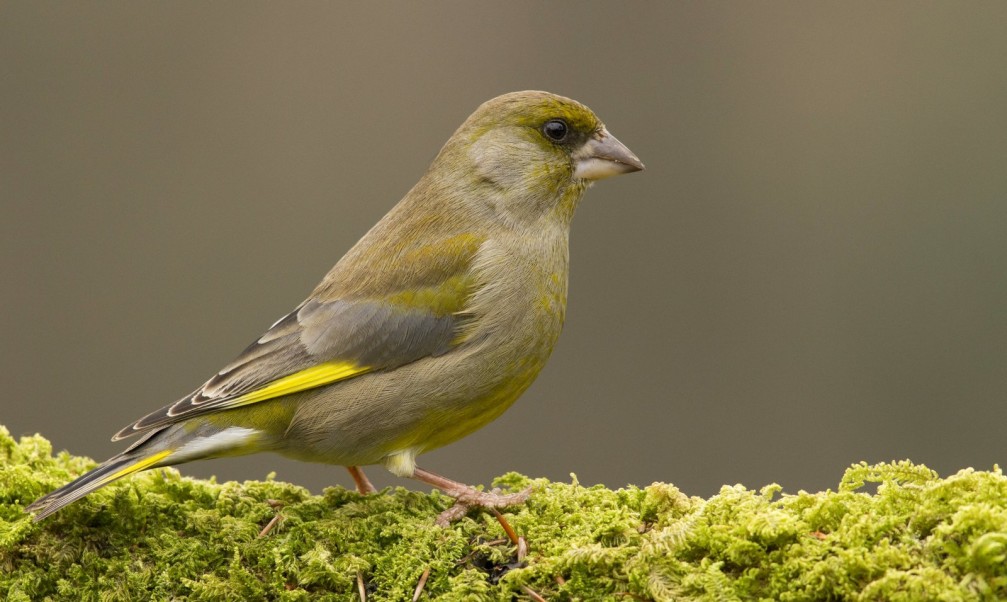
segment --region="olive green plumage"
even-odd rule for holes
[[[414,476],[416,456],[465,436],[499,416],[534,380],[550,355],[563,324],[567,292],[569,226],[577,204],[592,180],[642,169],[641,162],[610,134],[589,109],[570,99],[542,92],[517,92],[487,101],[456,131],[412,190],[335,265],[309,297],[193,393],[119,431],[115,439],[143,435],[131,448],[28,508],[40,519],[97,488],[138,470],[212,457],[270,451],[304,460],[351,466],[380,463],[399,476]]]

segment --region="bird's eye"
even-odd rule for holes
[[[569,128],[566,122],[560,119],[553,119],[546,122],[542,127],[543,133],[550,139],[555,142],[563,142],[567,137],[569,132]]]

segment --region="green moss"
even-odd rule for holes
[[[357,575],[363,578],[371,600],[410,600],[423,570],[430,569],[423,600],[529,600],[526,587],[551,600],[993,600],[1007,597],[1007,481],[997,467],[991,472],[967,470],[943,479],[926,468],[906,462],[850,467],[834,492],[785,494],[775,484],[756,491],[733,485],[707,500],[689,497],[667,483],[613,490],[506,475],[495,484],[512,490],[533,484],[537,488],[529,504],[506,513],[511,523],[529,541],[530,553],[522,565],[493,516],[474,512],[448,529],[436,528],[433,517],[452,503],[449,498],[397,489],[366,497],[335,487],[315,497],[303,488],[275,481],[224,483],[184,478],[175,470],[153,470],[107,487],[37,525],[22,513],[24,505],[94,465],[90,460],[61,453],[53,457],[50,443],[38,436],[15,440],[0,426],[0,600],[357,600]],[[278,513],[282,517],[265,537],[258,534]]]

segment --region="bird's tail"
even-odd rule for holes
[[[29,505],[25,511],[35,513],[34,521],[39,521],[96,490],[119,479],[145,469],[169,466],[200,459],[237,455],[270,450],[275,440],[258,429],[235,426],[219,426],[198,420],[165,426],[151,432],[120,454],[106,461],[91,471]]]
[[[168,458],[173,452],[169,449],[148,449],[149,437],[124,452],[110,459],[64,486],[42,497],[26,507],[25,511],[34,513],[34,521],[37,522],[98,489],[121,478],[142,470],[159,466],[165,466],[171,463]]]

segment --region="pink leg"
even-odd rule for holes
[[[360,467],[356,466],[347,466],[346,468],[354,480],[358,492],[362,495],[368,495],[376,492],[376,489],[369,480]]]

